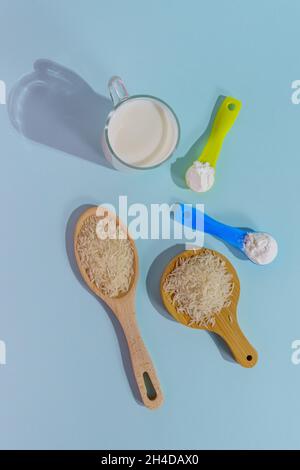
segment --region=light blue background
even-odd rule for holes
[[[159,169],[140,174],[123,174],[30,140],[19,134],[10,123],[5,106],[0,106],[1,162],[0,176],[1,234],[0,282],[1,286],[0,337],[7,345],[7,366],[0,366],[0,448],[194,449],[269,448],[299,448],[299,410],[300,368],[291,363],[291,341],[300,337],[299,284],[299,145],[300,107],[291,103],[291,82],[299,77],[299,26],[300,4],[297,0],[257,0],[250,2],[227,0],[146,1],[62,0],[0,0],[0,76],[10,90],[21,75],[32,71],[32,63],[39,58],[51,59],[75,71],[98,93],[107,95],[107,81],[113,73],[122,76],[131,92],[153,94],[169,102],[177,112],[182,128],[182,138],[175,156]],[[65,246],[66,224],[72,212],[84,203],[117,202],[119,194],[127,194],[130,202],[167,202],[172,198],[204,203],[208,213],[227,223],[271,232],[278,239],[280,254],[272,266],[260,267],[238,258],[219,241],[207,236],[206,246],[219,250],[229,258],[236,268],[241,282],[239,317],[242,328],[259,353],[258,365],[250,371],[224,358],[209,333],[185,328],[161,315],[154,306],[146,287],[147,274],[155,258],[172,245],[172,241],[138,241],[141,273],[137,297],[137,315],[142,334],[156,366],[165,396],[165,405],[154,413],[135,403],[123,366],[119,346],[111,321],[98,301],[81,286],[70,267]],[[220,94],[231,95],[243,100],[242,111],[226,141],[218,167],[218,179],[213,191],[199,197],[175,185],[170,174],[171,164],[185,153],[206,127],[213,107]]]

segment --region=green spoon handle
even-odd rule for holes
[[[212,167],[216,167],[217,160],[222,147],[223,142],[226,135],[229,131],[233,125],[240,111],[241,107],[241,102],[233,97],[226,97],[219,108],[215,117],[208,140],[204,149],[201,154],[198,158],[198,160],[204,163],[209,163]]]

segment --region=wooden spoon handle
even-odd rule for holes
[[[245,367],[250,368],[254,366],[258,360],[258,356],[257,352],[249,342],[241,330],[235,318],[231,317],[229,313],[228,317],[228,321],[221,316],[216,318],[216,323],[213,329],[213,331],[223,338],[228,345],[231,350],[234,357],[238,363]]]
[[[163,396],[153,363],[142,339],[136,322],[135,314],[125,312],[127,313],[124,315],[119,315],[119,320],[123,329],[127,341],[132,363],[134,373],[141,396],[144,405],[151,409],[159,408],[163,401]]]

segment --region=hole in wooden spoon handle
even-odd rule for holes
[[[138,382],[141,395],[144,405],[150,409],[154,409],[158,408],[162,405],[163,401],[163,396],[157,376],[154,368],[152,363],[142,365],[141,363],[140,371],[137,377],[137,382]]]
[[[143,376],[144,382],[148,399],[152,401],[153,401],[157,398],[157,394],[154,386],[148,373],[144,371]]]
[[[150,367],[146,367],[140,376],[141,379],[139,387],[143,402],[146,407],[153,410],[158,408],[162,405],[163,401],[163,396],[158,379],[157,378],[156,373],[152,365]]]

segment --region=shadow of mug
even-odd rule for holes
[[[32,140],[105,167],[112,168],[105,158],[101,145],[101,138],[107,117],[112,108],[111,100],[96,93],[81,77],[71,70],[47,59],[39,59],[33,64],[34,71],[20,78],[9,94],[7,106],[9,117],[14,127],[23,135]]]

